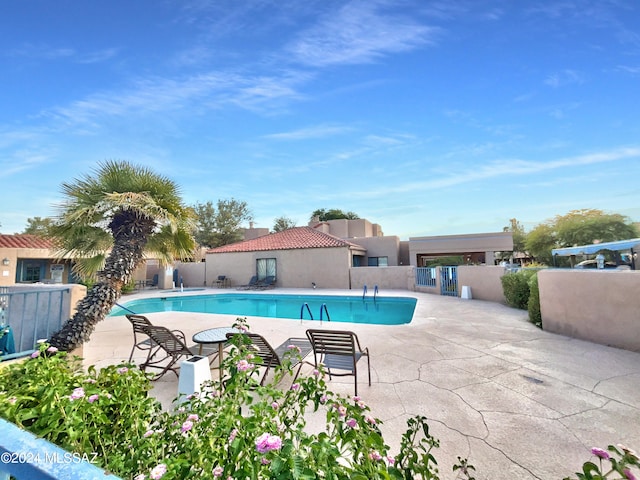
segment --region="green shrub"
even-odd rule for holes
[[[529,281],[529,287],[530,293],[528,301],[528,305],[529,321],[537,326],[537,327],[542,328],[542,322],[540,306],[540,300],[538,280],[538,275],[532,275]]]
[[[505,297],[508,305],[515,308],[526,310],[528,307],[528,302],[530,293],[529,284],[529,280],[531,276],[536,274],[536,270],[521,270],[514,273],[507,273],[501,277],[501,281]]]
[[[124,364],[102,368],[99,372],[91,366],[86,373],[82,371],[80,360],[45,344],[41,344],[39,350],[34,353],[30,359],[0,368],[0,417],[5,419],[71,452],[85,455],[100,467],[122,474],[137,468],[137,464],[131,454],[130,446],[147,431],[149,418],[160,413],[160,403],[147,395],[151,387],[148,376],[133,365]]]

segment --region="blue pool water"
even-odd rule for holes
[[[278,318],[300,319],[301,311],[304,319],[310,319],[312,314],[314,320],[319,320],[322,308],[322,317],[326,322],[328,313],[331,321],[389,325],[395,325],[411,323],[417,299],[406,297],[377,297],[374,301],[373,297],[347,296],[248,294],[238,294],[219,294],[184,296],[171,296],[133,300],[122,305],[129,310],[139,314],[170,311],[227,314],[242,316],[256,316]],[[116,305],[108,316],[123,315],[130,312]],[[326,304],[326,312],[323,307]]]

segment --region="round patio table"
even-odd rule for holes
[[[226,333],[240,333],[240,330],[232,327],[218,327],[201,331],[193,335],[192,340],[199,345],[199,354],[202,354],[203,345],[218,345],[218,367],[221,372],[222,370],[222,365],[224,345],[227,341]]]

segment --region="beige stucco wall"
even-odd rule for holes
[[[318,248],[309,249],[280,250],[265,252],[247,252],[216,254],[208,254],[206,258],[206,281],[209,286],[214,282],[218,275],[225,275],[231,278],[232,286],[242,285],[247,283],[256,272],[256,261],[260,258],[275,258],[277,263],[277,278],[276,287],[310,287],[314,281],[318,288],[349,288],[349,268],[351,264],[351,255],[348,248]]]
[[[83,299],[86,295],[87,291],[87,287],[83,285],[77,284],[68,284],[64,286],[70,287],[71,293],[70,305],[71,307],[68,313],[68,318],[71,318],[75,314],[77,305],[79,301]]]
[[[350,242],[361,246],[367,249],[366,258],[373,257],[388,257],[388,266],[399,266],[398,256],[400,241],[398,236],[388,236],[386,237],[360,237],[346,239]],[[365,259],[365,265],[367,265],[367,260]]]
[[[458,266],[458,296],[463,286],[467,286],[471,287],[472,298],[477,299],[491,301],[506,304],[506,300],[504,296],[501,282],[501,278],[505,273],[505,268],[497,266]]]
[[[51,265],[56,264],[60,264],[64,265],[64,269],[62,277],[62,283],[68,282],[69,276],[69,261],[58,261],[54,259],[54,254],[51,250],[47,249],[17,248],[0,248],[0,286],[8,286],[15,285],[17,263],[19,259],[30,259],[43,260],[47,262],[45,270],[45,276],[43,280],[47,280],[51,279]],[[9,265],[5,266],[1,263],[5,258],[9,260]]]
[[[640,294],[640,272],[634,271],[549,269],[538,272],[543,328],[548,331],[612,346],[640,352]]]
[[[414,268],[410,266],[396,266],[394,267],[354,267],[350,269],[351,281],[351,288],[357,290],[362,290],[365,284],[367,286],[369,293],[373,294],[373,289],[376,284],[381,289],[412,289],[415,282]]]
[[[313,220],[309,222],[309,226],[313,227],[320,231],[345,239],[359,237],[369,237],[384,236],[380,225],[372,223],[365,219],[336,219],[319,223]]]
[[[180,277],[182,277],[183,285],[185,287],[201,287],[205,286],[206,264],[205,262],[176,262],[174,268],[176,268]],[[206,286],[211,286],[210,282]]]
[[[495,232],[493,233],[486,233],[459,235],[424,237],[413,237],[409,239],[409,249],[410,261],[412,265],[417,266],[417,254],[452,254],[476,252],[485,252],[487,264],[493,263],[493,252],[500,251],[513,251],[513,238],[511,232]]]

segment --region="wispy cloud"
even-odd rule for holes
[[[7,56],[49,61],[66,60],[73,62],[86,64],[102,62],[112,58],[118,54],[118,48],[109,48],[86,52],[81,52],[74,48],[62,47],[54,47],[44,44],[25,44],[20,47],[9,50],[6,54]]]
[[[420,24],[413,18],[384,11],[386,6],[385,2],[372,0],[353,0],[337,11],[326,15],[315,25],[300,35],[287,49],[299,63],[317,67],[369,63],[387,54],[411,50],[425,44],[433,43],[439,29]]]
[[[565,69],[559,72],[556,72],[550,75],[545,79],[544,84],[553,88],[557,88],[562,87],[569,85],[576,84],[580,84],[584,83],[584,77],[581,73],[571,69]]]
[[[318,125],[316,126],[308,127],[286,132],[282,132],[263,136],[262,138],[278,140],[304,140],[318,138],[323,138],[337,135],[341,135],[353,131],[352,127],[336,125]]]
[[[114,117],[134,116],[138,117],[150,114],[177,112],[181,115],[195,115],[204,109],[212,109],[231,104],[244,109],[252,110],[267,109],[269,102],[280,100],[288,100],[301,97],[295,87],[297,83],[306,80],[305,74],[288,73],[281,76],[246,76],[230,72],[211,72],[178,79],[157,77],[139,79],[133,82],[128,89],[121,91],[103,91],[54,109],[44,112],[43,116],[53,118],[65,127],[72,125],[94,128],[99,126],[102,119]]]
[[[618,65],[616,68],[617,70],[632,74],[633,75],[640,75],[640,66],[639,66]]]
[[[388,186],[373,190],[355,191],[350,192],[350,197],[367,198],[379,196],[432,190],[457,186],[474,182],[506,177],[511,179],[515,176],[536,174],[566,168],[579,168],[591,165],[625,160],[633,158],[640,159],[640,147],[623,147],[613,150],[557,159],[546,162],[539,162],[515,159],[496,160],[473,169],[467,169],[465,173],[458,173],[454,175],[447,175],[440,177],[433,177],[423,182],[410,182],[394,186]]]

